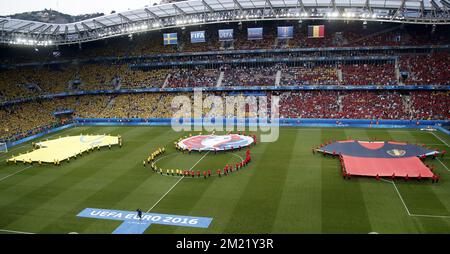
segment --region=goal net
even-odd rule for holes
[[[8,152],[7,145],[8,144],[4,143],[0,142],[0,153],[4,153]]]

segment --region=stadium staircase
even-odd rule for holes
[[[168,87],[167,86],[172,75],[170,72],[169,75],[168,73],[163,84],[162,88]]]
[[[110,101],[108,103],[105,108],[105,109],[109,109],[114,107],[115,101],[115,97],[111,97]]]
[[[404,95],[402,96],[403,104],[404,109],[403,107],[404,112],[409,113],[407,114],[412,115],[412,110],[411,106],[412,106],[411,96],[409,95]]]
[[[111,81],[111,85],[113,86],[115,90],[119,90],[121,87],[121,79],[119,78],[113,78]]]
[[[281,71],[282,70],[278,70],[276,73],[275,80],[275,86],[280,86],[281,80],[281,74],[282,76]]]
[[[224,77],[224,73],[225,72],[221,71],[218,78],[216,85],[216,87],[220,87],[222,86],[222,82]]]
[[[342,69],[337,69],[336,72],[337,70],[337,75],[339,84],[341,84],[343,81],[343,76]]]
[[[338,109],[339,112],[343,112],[343,107],[342,103],[343,95],[338,95],[337,99]]]
[[[395,71],[396,83],[400,85],[403,85],[402,81],[401,83],[401,78],[399,77],[401,77],[399,65],[398,60],[397,58],[395,61]]]

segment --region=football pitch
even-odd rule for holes
[[[450,138],[443,133],[406,129],[314,128],[281,127],[278,141],[271,143],[259,143],[251,149],[252,161],[247,167],[224,177],[197,178],[160,175],[143,166],[143,161],[152,152],[163,146],[167,151],[157,162],[162,168],[205,170],[222,168],[226,163],[235,165],[245,154],[245,150],[217,154],[211,153],[182,153],[174,149],[174,140],[188,134],[175,132],[169,127],[76,127],[44,137],[40,140],[56,138],[60,136],[86,134],[101,134],[122,135],[123,147],[105,148],[64,163],[59,166],[30,164],[7,165],[6,158],[32,149],[31,142],[11,148],[7,154],[0,155],[0,233],[111,233],[123,223],[115,220],[77,217],[79,213],[87,208],[134,211],[138,208],[153,213],[212,218],[211,222],[207,228],[152,224],[144,233],[357,233],[366,234],[370,232],[387,233],[450,233],[450,161],[448,156],[434,160],[428,159],[425,163],[436,166],[435,173],[442,175],[438,184],[432,184],[430,180],[384,180],[378,181],[373,178],[353,177],[349,180],[342,179],[339,159],[312,153],[311,149],[329,140],[342,140],[350,137],[361,140],[393,140],[424,144],[438,150],[449,150]]]

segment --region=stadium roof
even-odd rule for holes
[[[56,24],[5,18],[0,18],[0,43],[40,46],[70,44],[96,40],[127,34],[152,30],[212,23],[253,21],[258,20],[298,20],[305,19],[328,20],[352,20],[426,24],[450,24],[450,0],[191,0],[180,2],[156,5],[149,7],[107,15],[74,23],[62,24]]]

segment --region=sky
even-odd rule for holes
[[[161,1],[159,0],[12,0],[0,0],[0,15],[8,15],[18,13],[41,10],[46,9],[50,9],[72,15],[87,14],[100,12],[108,14],[113,10],[117,12],[141,8],[147,5],[150,6]]]

